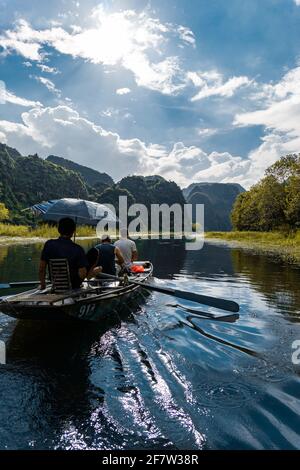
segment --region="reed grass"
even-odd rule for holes
[[[5,237],[14,237],[37,238],[56,238],[58,235],[57,228],[54,226],[49,226],[48,224],[44,224],[40,225],[35,228],[23,225],[13,225],[4,223],[0,223],[0,236]],[[76,237],[96,237],[96,231],[94,227],[86,226],[78,226],[76,230]]]
[[[290,232],[277,231],[269,232],[253,232],[249,231],[241,232],[234,231],[230,232],[205,232],[205,239],[216,239],[225,241],[235,243],[242,247],[253,249],[257,251],[266,252],[270,254],[275,254],[285,261],[293,263],[300,263],[300,230],[296,231]]]

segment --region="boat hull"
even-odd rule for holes
[[[143,302],[148,293],[143,287],[131,284],[121,287],[109,292],[91,297],[87,296],[72,303],[65,303],[50,305],[40,304],[34,305],[34,297],[32,297],[33,301],[29,303],[23,302],[12,302],[9,297],[1,301],[0,306],[0,312],[20,320],[25,320],[76,321],[97,322],[114,316],[118,316],[118,313],[135,309],[139,304]],[[144,283],[152,274],[152,269],[143,279]]]

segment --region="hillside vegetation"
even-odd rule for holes
[[[8,217],[1,218],[1,213],[6,214],[5,209],[9,209],[9,224],[35,224],[36,220],[30,212],[22,210],[42,201],[63,198],[78,198],[91,200],[101,203],[112,203],[117,209],[120,195],[126,195],[128,199],[128,204],[143,203],[148,207],[153,203],[166,203],[170,204],[177,203],[183,205],[185,201],[181,190],[174,182],[170,182],[159,176],[150,177],[136,176],[130,176],[122,179],[118,184],[114,183],[111,177],[107,175],[58,157],[49,157],[46,161],[36,155],[24,157],[16,150],[4,144],[0,144],[0,203],[4,204],[3,209],[0,213],[0,221]],[[94,183],[93,187],[88,183]]]
[[[266,175],[260,182],[253,186],[250,190],[239,195],[234,205],[232,213],[232,221],[235,230],[242,231],[267,231],[282,230],[287,231],[296,230],[300,225],[300,154],[294,154],[283,157],[278,161],[266,170]]]
[[[17,223],[27,223],[32,220],[29,212],[22,212],[23,209],[43,200],[56,199],[63,197],[88,198],[88,191],[86,186],[79,174],[75,172],[41,159],[36,155],[24,157],[16,150],[0,143],[0,200],[10,210],[10,221]]]
[[[23,210],[37,203],[47,200],[65,198],[77,198],[90,200],[105,204],[111,204],[118,209],[119,196],[127,196],[129,205],[136,203],[143,204],[149,209],[152,204],[169,204],[167,205],[190,203],[195,207],[198,203],[205,204],[205,230],[230,230],[230,212],[237,196],[244,191],[242,187],[235,184],[201,183],[193,184],[183,191],[175,182],[169,181],[158,175],[144,177],[136,175],[126,176],[117,183],[107,174],[95,170],[60,157],[51,155],[45,160],[36,155],[22,156],[18,151],[4,144],[0,144],[0,203],[4,204],[2,212],[0,211],[0,221],[6,219],[7,223],[23,225],[36,225],[36,220],[30,212]],[[5,209],[9,209],[9,217],[1,217],[1,213],[6,214]]]
[[[65,168],[76,172],[80,174],[84,182],[89,186],[96,187],[99,193],[99,187],[103,191],[107,187],[112,186],[114,183],[113,179],[106,173],[102,173],[90,168],[76,163],[72,161],[58,156],[51,155],[47,157],[47,161],[61,166]]]

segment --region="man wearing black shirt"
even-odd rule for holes
[[[87,275],[88,263],[83,248],[75,243],[71,240],[76,228],[75,222],[69,218],[64,218],[59,221],[58,227],[58,231],[61,236],[57,239],[51,239],[46,242],[42,251],[39,270],[40,289],[45,289],[46,285],[45,281],[47,265],[50,259],[56,259],[63,258],[68,260],[71,282],[73,289],[79,288],[83,280]]]

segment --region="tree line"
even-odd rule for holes
[[[264,178],[247,191],[239,195],[236,200],[231,215],[232,223],[234,230],[243,231],[268,231],[285,229],[292,230],[299,228],[300,224],[300,154],[291,154],[283,157],[267,169]]]

